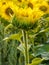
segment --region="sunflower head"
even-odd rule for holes
[[[49,11],[49,6],[46,1],[45,1],[40,4],[42,5],[39,5],[39,10],[43,11],[44,13],[48,13]]]
[[[28,4],[27,2],[27,9],[26,7],[24,8],[20,7],[17,13],[16,14],[16,19],[12,22],[14,26],[18,27],[19,28],[25,29],[29,29],[33,28],[33,26],[36,22],[36,21],[42,17],[43,15],[47,13],[49,8],[48,7],[48,3],[47,5],[46,1],[41,0],[37,1],[39,0],[27,0]],[[15,21],[15,22],[14,23],[14,21]]]
[[[48,6],[49,4],[49,0],[47,2]]]
[[[13,2],[9,1],[7,2],[1,2],[2,6],[1,8],[0,6],[0,13],[1,17],[6,18],[4,19],[10,20],[12,18],[10,17],[14,15],[14,10],[15,12],[14,7],[14,6]]]
[[[39,9],[44,12],[48,11],[47,10],[47,7],[43,5],[42,7],[41,5]]]
[[[15,3],[11,1],[6,2],[2,2],[2,3],[1,7],[2,5],[1,9],[1,13],[0,11],[1,16],[8,20],[12,19],[11,18],[11,16],[15,15],[15,17],[14,17],[12,22],[14,26],[15,26],[22,29],[30,29],[34,27],[32,26],[36,23],[34,22],[40,18],[40,17],[49,12],[49,6],[47,2],[46,1],[46,0],[45,1],[41,0],[17,0],[16,3]]]
[[[28,4],[28,8],[29,6],[32,10],[33,8],[33,4],[29,2]]]

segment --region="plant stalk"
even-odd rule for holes
[[[28,65],[29,63],[29,55],[28,44],[28,36],[27,31],[23,30],[23,40],[25,47],[25,65]]]

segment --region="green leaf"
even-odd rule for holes
[[[32,60],[32,63],[28,65],[39,65],[44,59],[39,58],[35,58]]]
[[[7,37],[2,40],[8,40],[9,39],[16,40],[20,41],[22,36],[22,34],[20,33],[16,33],[18,34],[12,34],[8,37]]]
[[[45,60],[49,60],[49,52],[44,52],[42,53],[41,54],[42,58],[45,58]]]

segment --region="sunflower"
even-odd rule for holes
[[[42,0],[27,0],[28,2],[28,7],[32,8],[33,9],[36,5],[40,3],[41,5]]]
[[[14,21],[12,22],[14,26],[18,27],[19,28],[28,29],[29,27],[29,30],[32,26],[33,22],[33,17],[32,12],[34,12],[30,9],[32,8],[19,8],[18,12],[16,12],[16,21]]]
[[[38,20],[40,17],[49,12],[49,6],[47,2],[46,1],[46,0],[45,1],[41,0],[16,0],[16,2],[15,3],[11,1],[6,2],[2,2],[2,7],[0,9],[1,9],[1,13],[0,11],[2,17],[8,20],[12,19],[11,18],[11,15],[12,17],[15,13],[15,17],[16,16],[14,21],[12,21],[13,25],[19,28],[27,29],[31,29],[33,26],[36,20]]]
[[[41,11],[46,14],[47,13],[49,13],[49,6],[47,2],[45,1],[43,1],[43,3],[42,1],[40,5],[40,3],[36,5],[36,9],[37,8]]]
[[[36,20],[37,20],[42,16],[47,13],[48,13],[49,10],[47,2],[42,0],[26,0],[27,4],[24,8],[20,7],[19,8],[18,12],[16,8],[15,8],[17,12],[15,12],[16,16],[16,21],[15,22],[13,21],[12,23],[19,28],[24,28],[22,29],[27,28],[25,29],[29,28],[28,29],[32,28]],[[21,3],[20,1],[19,3]]]
[[[13,2],[9,1],[8,2],[4,1],[6,2],[2,2],[2,8],[1,6],[0,11],[1,17],[2,17],[8,20],[12,19],[11,18],[12,15],[13,17],[15,10],[15,4],[14,6]]]

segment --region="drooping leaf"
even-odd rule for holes
[[[32,63],[28,65],[39,65],[44,59],[39,58],[35,58],[32,60]]]
[[[16,40],[20,41],[22,36],[22,34],[20,33],[16,33],[18,34],[12,34],[8,37],[7,37],[2,40],[13,39],[11,40]]]

